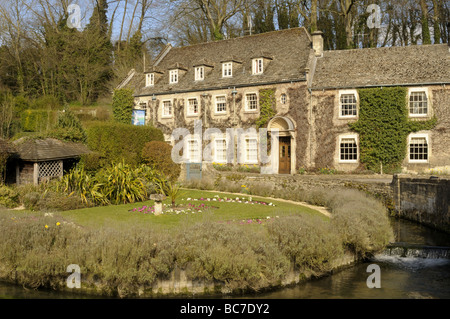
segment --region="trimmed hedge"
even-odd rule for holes
[[[28,132],[41,132],[45,131],[54,125],[57,121],[58,115],[58,111],[46,110],[35,110],[29,109],[22,112],[21,117],[21,126],[23,131]]]
[[[156,169],[161,172],[171,180],[175,180],[179,177],[181,169],[180,165],[175,163],[171,160],[171,156],[172,146],[166,142],[158,141],[153,141],[145,144],[142,153],[142,157],[145,163],[151,165]]]
[[[101,166],[112,162],[117,163],[124,161],[126,164],[135,165],[139,164],[143,162],[142,155],[142,151],[145,144],[152,141],[164,141],[164,137],[162,131],[150,126],[136,126],[114,122],[98,122],[87,128],[87,144],[90,149],[98,153],[101,157],[103,162]]]

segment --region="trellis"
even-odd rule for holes
[[[61,160],[56,160],[54,161],[46,161],[37,163],[38,165],[38,181],[40,182],[44,180],[46,180],[57,177],[62,177],[63,175],[63,161]]]

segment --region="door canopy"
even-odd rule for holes
[[[278,129],[280,133],[281,136],[291,135],[289,133],[294,130],[295,127],[293,121],[286,117],[278,116],[271,119],[268,124],[268,130],[274,129]]]

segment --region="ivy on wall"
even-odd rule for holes
[[[428,120],[412,120],[408,118],[407,99],[407,89],[402,87],[394,87],[390,88],[377,88],[359,89],[358,92],[360,101],[359,112],[359,119],[355,122],[350,124],[350,128],[359,133],[360,157],[360,162],[368,169],[375,172],[380,172],[382,168],[384,172],[394,172],[399,170],[407,152],[407,138],[410,133],[433,128],[438,121],[435,117]]]
[[[256,120],[256,124],[258,128],[262,127],[276,114],[275,109],[276,102],[275,93],[275,89],[270,88],[268,89],[263,89],[259,90],[259,99],[260,113],[260,117]]]

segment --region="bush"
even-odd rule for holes
[[[0,186],[0,206],[3,206],[8,208],[12,208],[18,206],[19,202],[19,193],[13,188],[7,186],[1,185]]]
[[[76,117],[74,113],[69,110],[65,110],[65,111],[59,114],[56,125],[48,134],[51,137],[57,138],[57,139],[75,142],[86,142],[86,133],[81,124],[80,120]]]
[[[154,192],[157,184],[165,181],[156,171],[147,166],[143,165],[135,168],[123,163],[114,164],[102,169],[95,174],[86,171],[82,165],[78,165],[63,177],[56,189],[65,194],[77,196],[81,201],[87,205],[93,204],[97,205],[110,204],[120,204],[131,203],[148,199],[149,195]]]
[[[98,122],[91,123],[87,129],[87,143],[89,148],[98,153],[104,159],[101,166],[105,166],[112,162],[119,163],[123,161],[127,164],[136,165],[143,162],[142,155],[142,151],[144,146],[147,142],[164,140],[163,133],[158,129],[148,126],[136,126],[111,122]]]
[[[172,146],[165,142],[159,141],[152,141],[145,144],[142,151],[142,156],[144,163],[152,166],[163,174],[169,179],[173,181],[179,177],[181,169],[180,165],[173,162],[171,156]]]
[[[104,160],[100,154],[96,152],[92,152],[90,153],[84,154],[80,156],[80,160],[78,165],[83,166],[86,171],[90,172],[94,172],[100,169]]]
[[[337,231],[333,228],[330,222],[319,216],[314,216],[296,215],[277,219],[269,225],[268,230],[270,235],[277,239],[278,245],[281,251],[293,261],[295,266],[302,270],[308,269],[319,272],[330,271],[333,267],[333,262],[338,258],[343,256],[344,250],[341,242],[341,238]]]
[[[83,202],[81,198],[75,195],[69,196],[66,194],[54,191],[49,191],[39,196],[38,202],[34,205],[34,210],[45,211],[63,211],[84,208],[89,206],[87,203]]]
[[[58,111],[37,109],[37,110],[32,109],[28,109],[21,113],[21,126],[23,131],[30,132],[42,132],[46,131],[55,124],[57,119]]]
[[[114,90],[112,105],[113,110],[113,114],[114,120],[120,123],[127,124],[131,124],[132,116],[132,112],[134,104],[133,90],[125,88],[119,89]]]

